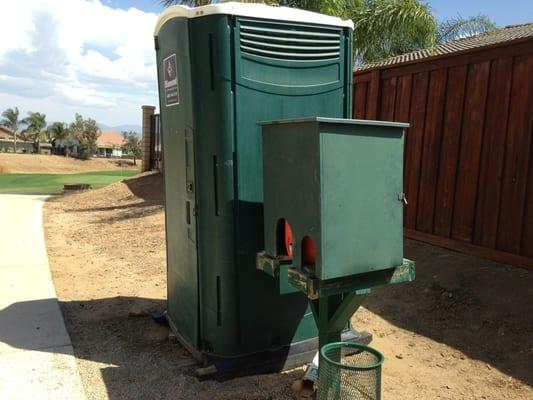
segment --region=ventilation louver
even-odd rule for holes
[[[284,60],[311,61],[338,59],[340,52],[340,31],[336,29],[330,29],[323,27],[313,27],[295,24],[265,22],[250,20],[241,20],[240,27],[240,49],[242,53]]]

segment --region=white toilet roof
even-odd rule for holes
[[[225,14],[266,19],[326,25],[353,28],[354,26],[352,20],[343,20],[339,18],[300,9],[285,7],[270,6],[263,4],[257,4],[233,2],[226,2],[191,8],[191,7],[179,5],[166,8],[160,15],[156,25],[154,35],[157,36],[162,26],[169,20],[176,17],[180,17],[193,18],[216,14]]]

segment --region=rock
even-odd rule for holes
[[[291,390],[295,393],[299,393],[302,389],[303,385],[303,381],[300,379],[298,379],[293,382],[291,386]]]
[[[150,315],[147,312],[139,306],[137,305],[133,305],[130,309],[128,314],[130,318],[131,317],[142,317]]]
[[[173,344],[179,343],[179,341],[177,335],[171,331],[170,331],[168,335],[168,339],[170,343],[175,343]]]
[[[299,393],[298,398],[301,400],[308,400],[316,398],[314,397],[315,393],[314,382],[309,380],[303,380],[302,383],[302,388],[300,392]]]
[[[145,333],[145,336],[148,340],[159,343],[166,341],[168,337],[169,333],[169,328],[155,323],[152,323],[148,328]]]

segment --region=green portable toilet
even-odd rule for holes
[[[304,361],[317,350],[317,329],[305,295],[297,293],[280,294],[280,284],[257,269],[255,263],[256,253],[264,249],[263,211],[262,144],[260,121],[292,118],[313,117],[347,118],[351,116],[352,64],[351,58],[352,22],[311,12],[282,7],[272,7],[261,4],[222,3],[194,8],[179,6],[170,7],[161,14],[155,31],[164,158],[168,286],[168,321],[180,340],[195,357],[225,370],[247,365],[247,371],[284,368]]]

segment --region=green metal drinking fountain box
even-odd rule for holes
[[[386,122],[315,117],[263,123],[264,207],[265,252],[258,254],[258,268],[280,280],[280,292],[286,292],[288,288],[303,291],[310,300],[320,331],[322,344],[340,340],[340,332],[372,287],[392,283],[408,281],[414,279],[414,264],[403,258],[403,205],[406,200],[403,191],[403,158],[404,132],[409,124]],[[324,314],[320,315],[321,302],[325,304]]]
[[[335,201],[334,193],[311,185],[312,176],[292,181],[293,189],[269,184],[266,194],[263,188],[263,142],[260,121],[310,117],[349,118],[352,110],[352,22],[306,11],[260,4],[222,3],[194,8],[171,6],[160,15],[155,31],[164,167],[167,255],[168,319],[172,329],[193,356],[220,369],[238,369],[245,364],[247,373],[254,372],[254,368],[276,370],[307,361],[316,353],[319,333],[311,304],[299,288],[310,283],[299,274],[299,260],[292,266],[290,256],[279,257],[274,251],[272,226],[264,230],[264,202],[275,196],[296,192],[298,185],[304,185],[311,202],[318,190]],[[362,253],[341,247],[334,239],[357,233],[353,240],[363,238],[370,216],[378,213],[377,203],[372,210],[363,210],[368,203],[359,197],[360,213],[335,211],[328,216],[328,224],[319,225],[320,214],[315,206],[307,208],[309,221],[317,229],[344,217],[322,237],[309,230],[305,231],[315,243],[320,266],[316,269],[329,278],[362,271],[364,263],[375,255],[381,258],[371,266],[379,270],[401,261],[400,226],[382,234],[391,250],[386,254],[376,242]],[[353,192],[338,191],[339,196],[378,189],[377,182],[362,182],[363,171],[349,171],[355,164],[336,165],[343,180],[348,175],[359,177]],[[383,179],[394,184],[394,191],[401,192],[401,150],[399,144],[394,155],[395,176],[373,172],[372,179]],[[299,218],[307,217],[301,209],[298,217],[283,213],[300,235]],[[343,261],[324,268],[325,263],[352,258],[359,264],[356,271]],[[396,222],[401,225],[401,212],[396,201],[397,210],[381,209],[382,213],[393,214]],[[276,279],[266,273],[262,259],[272,262]],[[275,174],[294,174],[300,166],[293,167]],[[357,228],[348,228],[348,218],[355,227],[359,216],[365,218]],[[338,148],[341,142],[336,140],[326,145]],[[377,240],[377,226],[368,232]],[[278,217],[268,214],[268,224]],[[337,172],[329,170],[327,180]],[[355,337],[347,331],[343,338]],[[316,152],[314,163],[321,162]]]

